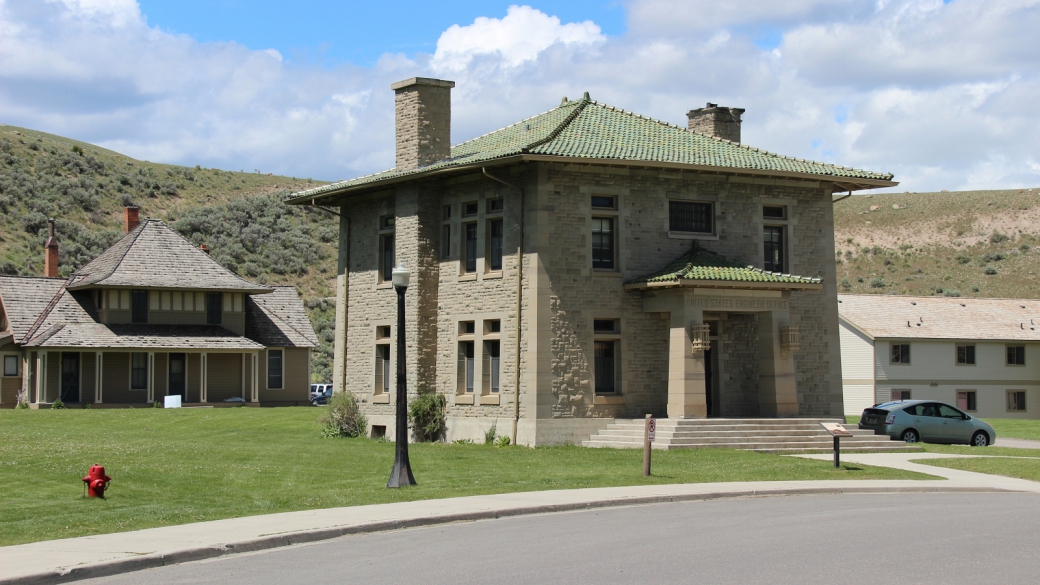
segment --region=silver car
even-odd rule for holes
[[[873,430],[878,434],[885,434],[894,439],[901,439],[908,443],[915,443],[919,441],[938,443],[957,443],[975,446],[988,446],[996,440],[996,434],[993,428],[986,422],[973,417],[946,403],[922,400],[908,400],[878,404],[864,410],[859,423],[859,428]]]

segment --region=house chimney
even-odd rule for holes
[[[450,155],[451,90],[456,84],[452,81],[416,77],[394,83],[390,86],[395,92],[396,169],[400,171],[411,170],[447,159]]]
[[[139,222],[139,208],[136,206],[126,206],[124,209],[125,233],[129,233],[138,227]]]
[[[200,250],[206,253],[207,254],[211,253],[210,252],[206,244],[200,244],[200,247],[199,245]]]
[[[55,219],[49,219],[49,236],[45,244],[45,276],[51,278],[58,278],[59,246],[55,236]]]
[[[687,113],[688,119],[688,129],[697,133],[724,139],[737,143],[741,141],[741,116],[746,110],[742,108],[721,107],[713,103],[707,103],[706,107],[692,110]]]

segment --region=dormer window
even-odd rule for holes
[[[222,325],[223,293],[217,292],[210,292],[206,294],[207,325]]]
[[[148,291],[144,290],[131,290],[131,322],[137,324],[143,324],[148,322],[148,302],[149,298]]]

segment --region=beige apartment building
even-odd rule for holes
[[[45,277],[0,276],[0,407],[14,407],[20,400],[34,408],[47,408],[59,401],[69,407],[150,405],[174,394],[189,404],[305,405],[309,403],[310,350],[319,344],[295,287],[259,285],[236,276],[159,220],[139,221],[136,206],[124,211],[126,235],[68,278],[58,278],[59,244],[51,222],[51,235],[46,244]]]
[[[451,81],[416,78],[393,84],[396,103],[396,168],[294,194],[288,203],[333,208],[341,217],[334,384],[359,396],[375,435],[394,432],[396,297],[390,282],[391,267],[402,262],[413,274],[406,298],[407,382],[410,393],[437,392],[447,397],[448,439],[480,439],[490,426],[526,445],[577,443],[619,418],[653,414],[675,418],[837,416],[843,413],[832,215],[833,194],[893,185],[892,176],[776,155],[740,144],[741,109],[709,106],[688,112],[689,127],[676,126],[591,100],[587,95],[483,136],[450,147]]]

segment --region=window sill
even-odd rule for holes
[[[620,278],[623,276],[619,270],[613,269],[593,269],[592,276],[595,277],[616,278]]]
[[[625,404],[624,396],[618,395],[596,395],[594,398],[594,404],[599,405],[616,405]]]
[[[465,394],[463,395],[455,395],[454,405],[474,405],[474,396],[471,394]]]
[[[498,271],[494,271],[484,274],[483,278],[484,280],[495,279],[503,279],[503,271],[499,270]]]
[[[718,240],[719,236],[715,234],[701,234],[690,232],[677,232],[669,231],[666,236],[671,239],[694,240]]]
[[[389,289],[393,287],[392,282],[378,282],[375,288],[378,289]]]
[[[382,393],[380,394],[374,394],[372,400],[372,404],[389,404],[389,393]]]
[[[480,397],[480,405],[500,405],[500,396],[497,394],[493,394],[491,395],[484,395]]]
[[[465,273],[458,276],[458,281],[475,281],[477,276],[476,273]]]

